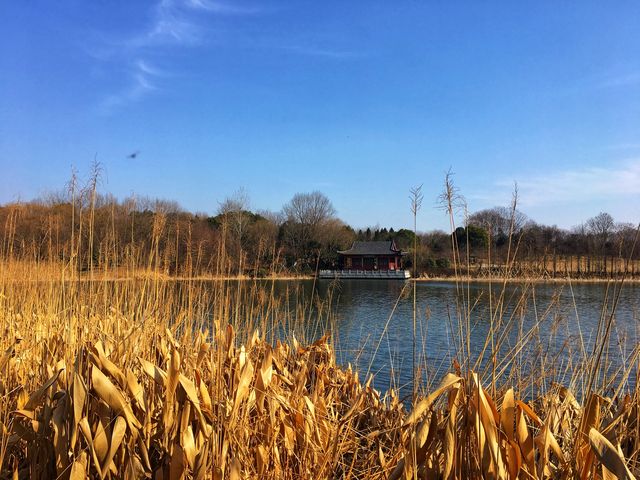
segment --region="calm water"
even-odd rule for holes
[[[606,284],[580,284],[576,285],[538,284],[528,287],[512,284],[505,288],[502,314],[496,306],[502,287],[493,285],[490,305],[489,284],[472,284],[458,289],[454,282],[418,283],[416,287],[417,323],[417,364],[422,367],[421,381],[436,381],[451,368],[455,357],[461,364],[466,357],[459,349],[459,312],[471,306],[470,351],[473,362],[479,358],[486,341],[491,339],[491,311],[497,326],[493,335],[494,343],[503,338],[497,361],[513,356],[511,364],[520,366],[519,371],[550,375],[553,379],[566,384],[573,372],[580,368],[581,358],[592,358],[599,319],[603,312],[610,313],[614,295],[612,284],[608,290]],[[333,284],[327,281],[275,282],[278,293],[297,291],[295,301],[310,300],[312,291],[315,300],[331,301],[331,320],[313,328],[312,336],[319,334],[320,330],[330,330],[334,334],[338,358],[345,365],[349,363],[361,372],[361,380],[368,371],[375,374],[374,387],[384,391],[391,385],[398,387],[405,396],[411,389],[413,354],[413,284],[399,281],[351,280]],[[612,372],[626,364],[640,337],[640,286],[628,284],[623,287],[615,313],[610,340],[603,357]],[[490,345],[487,353],[480,359],[478,371],[485,372],[485,382],[491,379],[490,363]],[[522,336],[530,336],[530,341],[514,356],[514,350]],[[635,370],[629,384],[635,385]]]

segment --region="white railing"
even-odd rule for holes
[[[411,277],[409,271],[403,270],[356,270],[349,269],[345,270],[319,270],[319,278],[324,279],[342,278],[349,279],[355,279],[359,278],[364,279],[406,279]]]

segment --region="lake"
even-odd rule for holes
[[[612,377],[620,378],[620,369],[628,366],[630,356],[639,342],[640,284],[625,284],[619,295],[614,295],[614,284],[597,283],[561,284],[555,283],[507,284],[503,291],[502,284],[474,283],[456,286],[454,282],[417,282],[416,287],[416,363],[420,368],[420,384],[425,385],[436,381],[451,369],[455,358],[461,365],[468,356],[487,384],[491,381],[494,370],[491,358],[492,341],[496,352],[495,367],[497,383],[520,381],[529,374],[536,381],[532,395],[558,381],[580,392],[588,378],[586,363],[604,345],[602,359]],[[327,281],[275,281],[275,295],[286,296],[289,303],[300,303],[302,299],[309,304],[309,318],[304,327],[300,324],[283,327],[277,336],[288,336],[292,333],[310,340],[327,331],[333,334],[338,361],[359,369],[362,381],[368,371],[375,374],[374,387],[382,391],[392,386],[398,387],[404,397],[411,392],[413,356],[413,282],[370,280],[343,280],[338,283]],[[617,296],[617,301],[608,343],[594,345],[599,325],[604,329]],[[629,378],[628,386],[635,385],[635,366]],[[314,320],[319,311],[323,318],[319,323]],[[469,338],[463,347],[460,337]],[[527,343],[518,341],[527,337]],[[326,304],[332,305],[328,313]]]

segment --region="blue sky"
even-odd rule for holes
[[[5,1],[0,8],[0,203],[36,197],[46,191],[62,189],[74,165],[84,175],[95,155],[106,170],[101,188],[122,198],[132,193],[177,200],[187,210],[213,213],[225,197],[242,187],[250,194],[252,208],[277,210],[297,192],[320,190],[332,200],[341,218],[354,226],[410,226],[409,188],[423,183],[424,202],[417,227],[423,230],[448,227],[445,216],[434,206],[449,167],[471,211],[509,203],[514,182],[518,182],[521,210],[537,221],[569,228],[604,210],[620,221],[639,222],[640,209],[640,2],[536,2],[308,1],[180,0],[117,2],[70,0],[33,2]],[[126,156],[139,150],[135,160]]]

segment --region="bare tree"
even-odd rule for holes
[[[319,254],[320,244],[319,234],[321,229],[328,221],[333,219],[336,212],[330,200],[322,193],[318,191],[308,193],[296,193],[288,203],[283,206],[283,215],[286,219],[283,229],[283,237],[295,256],[305,264],[309,265],[312,261],[310,254],[312,250],[316,250],[316,254]]]
[[[287,219],[308,227],[313,230],[324,221],[333,217],[336,212],[330,200],[322,193],[318,191],[308,193],[297,193],[283,208],[283,212]]]
[[[278,227],[280,227],[284,223],[286,219],[282,212],[274,212],[270,210],[259,210],[255,213],[261,217],[272,223]]]
[[[612,216],[609,214],[601,211],[599,214],[587,220],[586,224],[588,233],[592,235],[595,245],[601,256],[601,260],[598,268],[606,273],[607,269],[607,247],[612,237],[615,227],[615,223]]]
[[[299,246],[303,246],[317,237],[319,227],[328,220],[333,218],[336,212],[331,202],[325,195],[318,191],[308,193],[296,193],[288,203],[283,206],[283,214],[290,227],[294,229],[298,236],[297,242]]]
[[[615,225],[615,234],[614,239],[618,256],[622,258],[628,258],[633,252],[633,248],[635,243],[637,228],[637,226],[631,223],[622,222]]]
[[[238,237],[242,237],[249,221],[246,217],[246,213],[249,211],[250,205],[249,197],[245,190],[241,188],[225,199],[219,204],[218,214],[225,217],[230,223],[232,228],[236,233]]]
[[[609,239],[615,228],[615,223],[613,217],[609,214],[601,211],[599,214],[587,220],[586,224],[589,232],[596,236],[598,238],[600,246],[603,247]]]
[[[220,203],[218,210],[218,214],[221,218],[224,225],[223,230],[227,228],[233,239],[241,255],[243,249],[248,227],[251,222],[252,217],[249,211],[250,205],[249,197],[246,191],[242,187]]]
[[[513,233],[519,232],[527,225],[528,217],[517,209],[513,210],[508,207],[494,207],[490,209],[486,209],[476,212],[469,216],[468,220],[468,224],[480,227],[486,230],[490,233],[492,238],[498,238],[501,236],[508,236],[511,228],[513,228]]]

